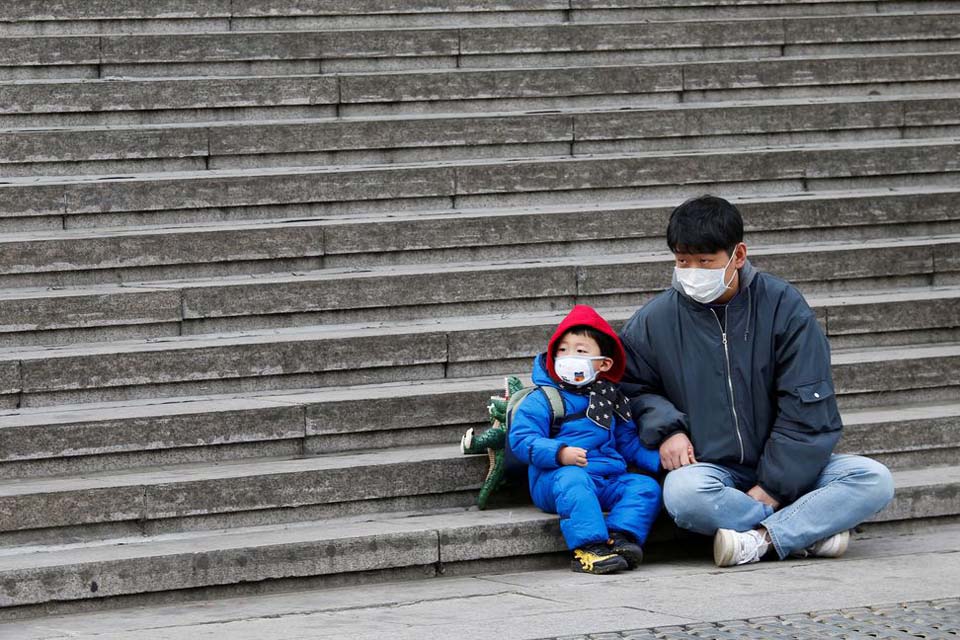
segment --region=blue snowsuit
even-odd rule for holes
[[[517,406],[510,426],[509,445],[516,457],[529,465],[528,475],[530,492],[535,505],[546,512],[559,514],[562,533],[569,548],[574,549],[590,543],[606,542],[611,530],[629,533],[639,545],[644,542],[661,506],[661,491],[658,482],[649,476],[626,472],[628,461],[646,472],[655,473],[659,470],[659,453],[642,446],[635,423],[616,417],[610,429],[603,428],[585,416],[565,421],[554,438],[550,438],[551,412],[548,400],[542,392],[532,392]],[[532,377],[535,385],[558,387],[564,402],[566,416],[583,415],[589,402],[589,396],[564,390],[547,372],[548,354],[542,354],[535,359]],[[587,449],[587,467],[558,465],[558,454],[564,445]],[[559,328],[550,345],[564,333]],[[603,511],[610,511],[605,519]]]

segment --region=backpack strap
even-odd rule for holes
[[[556,387],[548,386],[539,386],[538,388],[543,392],[549,404],[551,411],[551,416],[550,437],[553,438],[558,434],[561,426],[566,421],[566,414],[565,405],[559,391]]]

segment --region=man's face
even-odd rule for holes
[[[687,253],[679,251],[674,254],[676,267],[683,269],[691,268],[704,269],[725,269],[724,282],[732,281],[737,270],[743,266],[746,256],[746,246],[741,242],[734,250],[734,257],[732,261],[730,254],[725,250],[721,250],[714,253]]]

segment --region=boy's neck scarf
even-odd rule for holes
[[[581,387],[560,383],[563,389],[577,394],[589,396],[589,403],[586,412],[586,417],[602,428],[610,429],[614,421],[614,416],[618,416],[625,421],[633,420],[629,402],[618,386],[607,380],[599,379],[587,385]]]

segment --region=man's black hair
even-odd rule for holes
[[[677,207],[670,215],[667,230],[667,245],[673,253],[710,254],[724,250],[731,256],[737,245],[743,241],[743,223],[741,215],[737,208],[723,198],[705,195],[687,201]]]
[[[598,345],[602,356],[616,360],[619,351],[616,346],[614,338],[599,330],[588,325],[577,325],[564,332],[564,336],[569,335],[584,336],[592,338]]]

